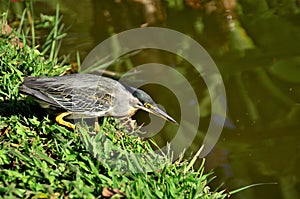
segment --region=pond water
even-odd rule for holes
[[[82,61],[94,47],[114,33],[144,26],[157,26],[173,29],[190,36],[202,45],[213,59],[221,73],[226,89],[228,108],[226,123],[220,138],[213,150],[207,157],[206,166],[207,170],[213,169],[217,177],[211,185],[216,186],[224,182],[223,188],[231,190],[254,183],[269,183],[276,182],[277,184],[259,186],[251,188],[233,196],[233,198],[289,198],[300,198],[300,130],[300,6],[299,1],[284,1],[250,0],[237,2],[233,0],[213,0],[204,2],[195,0],[153,1],[134,0],[130,1],[117,0],[113,1],[85,0],[75,3],[71,0],[64,0],[59,2],[64,24],[70,28],[62,46],[61,54],[71,54],[71,58],[75,61],[75,53],[79,50]],[[186,77],[197,93],[201,119],[198,139],[202,137],[210,121],[210,104],[207,93],[207,89],[200,75],[186,62],[169,53],[153,50],[149,50],[132,56],[131,63],[126,62],[110,69],[120,72],[126,72],[130,67],[130,63],[134,66],[150,62],[167,64],[171,66]],[[142,87],[176,119],[181,119],[177,101],[171,102],[169,97],[174,97],[168,89],[155,85],[149,85]],[[36,1],[35,12],[54,14],[57,1]],[[161,146],[173,137],[169,132],[176,131],[176,127],[167,124],[163,133],[153,136]],[[196,152],[202,142],[194,141],[190,148],[189,152]],[[153,2],[148,4],[144,2]]]

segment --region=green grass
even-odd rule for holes
[[[101,198],[103,188],[112,188],[120,190],[129,198],[224,198],[228,195],[223,191],[212,191],[208,185],[210,174],[203,174],[203,164],[199,170],[193,170],[194,161],[180,160],[173,163],[168,162],[168,157],[164,158],[166,164],[161,164],[162,158],[155,163],[161,165],[160,169],[145,173],[139,173],[121,172],[122,166],[128,166],[129,162],[123,162],[120,167],[109,167],[113,162],[98,161],[107,153],[100,154],[101,149],[109,151],[118,146],[129,152],[147,152],[151,154],[153,150],[149,142],[129,133],[123,128],[118,125],[115,119],[105,118],[98,134],[91,136],[85,128],[81,127],[80,133],[71,131],[55,123],[50,116],[33,101],[18,93],[18,88],[25,77],[30,75],[39,76],[51,76],[63,74],[70,67],[59,62],[57,50],[59,36],[59,17],[57,13],[51,34],[53,35],[47,38],[43,50],[37,51],[34,46],[28,46],[26,38],[32,40],[36,35],[20,28],[12,34],[2,34],[0,29],[0,110],[1,114],[0,119],[0,198],[63,198],[67,197],[74,198]],[[109,141],[110,145],[103,144],[104,148],[97,149],[95,143],[104,138]],[[129,165],[129,169],[143,163],[143,159],[136,159],[134,165]],[[24,48],[13,43],[17,36],[23,44]],[[6,22],[6,15],[4,12],[0,24],[1,28]],[[23,14],[22,23],[27,24]]]

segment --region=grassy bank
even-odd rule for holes
[[[59,42],[63,35],[60,29],[58,13],[53,19],[49,35],[40,46],[39,50],[29,44],[39,43],[35,41],[34,25],[24,16],[29,16],[26,10],[19,22],[18,28],[11,29],[7,24],[6,13],[2,13],[0,25],[0,66],[1,70],[0,79],[0,194],[1,198],[99,198],[103,197],[152,198],[224,198],[228,195],[223,191],[212,191],[208,185],[210,175],[203,173],[203,166],[198,170],[193,169],[194,161],[180,160],[174,163],[163,164],[161,169],[145,173],[120,172],[120,169],[106,166],[90,152],[89,144],[91,140],[83,139],[81,134],[70,130],[55,123],[52,116],[42,109],[33,101],[25,96],[19,94],[18,89],[25,76],[52,76],[64,74],[71,66],[65,64],[65,60],[57,58]],[[153,151],[148,141],[128,133],[125,128],[120,127],[114,119],[105,119],[100,129],[100,135],[108,135],[108,139],[129,151],[141,151],[150,153]]]

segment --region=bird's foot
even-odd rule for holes
[[[124,117],[126,118],[119,118],[118,121],[119,119],[119,124],[118,128],[121,130],[124,130],[130,133],[133,133],[141,129],[140,125],[139,127],[136,121],[129,117]]]

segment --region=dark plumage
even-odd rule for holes
[[[142,109],[146,111],[157,115],[176,124],[176,121],[164,112],[158,108],[156,104],[148,94],[141,90],[124,85],[117,81],[106,77],[89,74],[73,74],[71,75],[53,77],[26,77],[19,89],[21,93],[34,97],[44,108],[58,109],[73,113],[73,118],[84,117],[100,117],[104,116],[123,117],[132,116],[138,109]]]

